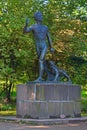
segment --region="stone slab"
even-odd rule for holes
[[[65,100],[80,100],[80,94],[81,90],[80,86],[71,84],[66,84],[50,83],[31,83],[27,85],[26,84],[22,85],[18,85],[17,88],[17,100],[62,100],[60,101]]]
[[[29,119],[31,118],[27,119],[23,118],[18,118],[15,116],[0,116],[0,121],[3,122],[1,121],[7,122],[5,121],[12,122],[20,122],[18,123],[22,122],[28,124],[41,125],[51,125],[60,124],[64,124],[71,123],[69,124],[74,123],[86,123],[87,121],[87,117],[82,117],[74,118],[70,118],[58,119],[60,118],[54,119]]]
[[[56,118],[60,118],[61,115],[64,115],[66,117],[80,117],[81,115],[80,104],[79,102],[69,101],[71,102],[67,101],[69,102],[65,101],[64,102],[62,101],[63,102],[59,101],[33,101],[25,100],[23,101],[19,101],[17,105],[17,117],[27,118],[42,119]]]

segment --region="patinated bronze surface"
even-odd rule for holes
[[[47,79],[44,80],[47,81],[53,81],[58,82],[60,78],[60,73],[62,73],[66,78],[67,76],[68,81],[70,81],[70,79],[68,75],[63,71],[60,71],[54,63],[55,62],[49,61],[48,63],[45,59],[46,53],[47,53],[48,45],[46,42],[46,38],[47,39],[50,47],[50,51],[53,52],[54,52],[54,49],[52,47],[52,41],[50,36],[49,31],[47,26],[42,24],[43,18],[42,13],[39,11],[34,14],[34,18],[36,22],[36,23],[32,25],[29,28],[28,25],[29,21],[27,17],[25,25],[23,29],[23,33],[27,33],[32,32],[34,35],[35,40],[36,44],[36,48],[39,62],[39,77],[34,81],[36,82],[40,82],[44,81],[43,76],[44,71],[46,74],[47,72]]]

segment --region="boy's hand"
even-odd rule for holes
[[[54,52],[54,48],[52,48],[49,50],[53,53]]]
[[[27,26],[29,22],[29,18],[26,18],[26,24]]]

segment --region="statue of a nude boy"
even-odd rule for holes
[[[36,44],[36,48],[39,61],[39,76],[37,80],[34,81],[40,82],[43,81],[43,78],[42,78],[44,70],[44,62],[48,46],[47,45],[46,40],[47,38],[50,47],[50,51],[53,52],[54,50],[52,47],[52,42],[49,34],[48,27],[42,24],[43,17],[41,12],[39,11],[34,14],[34,18],[36,22],[37,23],[29,27],[28,28],[28,24],[29,20],[27,19],[26,18],[26,23],[23,30],[24,33],[27,33],[32,31],[34,35]]]

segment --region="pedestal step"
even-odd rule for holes
[[[17,115],[18,117],[29,118],[45,119],[50,118],[60,118],[63,114],[66,117],[79,117],[81,116],[80,103],[81,102],[67,101],[32,101],[26,100],[22,100],[18,102],[17,107],[18,108],[17,111]]]

